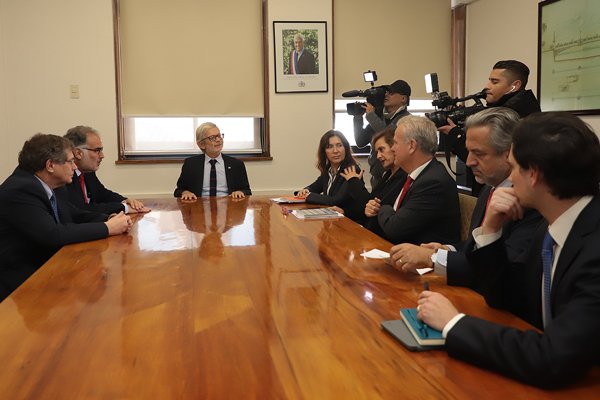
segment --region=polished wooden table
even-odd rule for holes
[[[238,201],[226,198],[184,203],[171,199],[145,201],[154,211],[136,218],[131,234],[64,247],[33,276],[0,305],[0,392],[3,399],[356,399],[591,398],[600,395],[600,375],[597,368],[579,385],[555,392],[539,390],[448,357],[444,351],[412,353],[379,328],[381,320],[397,318],[400,307],[414,307],[424,279],[455,302],[461,311],[518,327],[528,326],[512,315],[488,308],[480,297],[467,289],[446,287],[439,277],[409,275],[396,271],[381,261],[362,258],[361,252],[374,248],[389,250],[390,244],[347,219],[304,221],[282,214],[281,207],[260,196]]]

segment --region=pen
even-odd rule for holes
[[[428,337],[428,327],[426,323],[422,321],[421,320],[422,324],[421,330],[424,337]],[[423,283],[423,289],[427,291],[431,290],[430,289],[428,280]]]

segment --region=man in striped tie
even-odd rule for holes
[[[593,365],[600,365],[600,221],[600,142],[593,130],[579,118],[567,113],[553,112],[532,114],[516,126],[510,157],[512,188],[498,188],[492,198],[481,231],[474,234],[478,249],[468,256],[485,283],[483,293],[488,304],[510,311],[544,332],[515,329],[461,314],[443,295],[430,291],[423,291],[419,297],[419,318],[436,329],[442,330],[446,340],[446,349],[450,355],[499,372],[533,385],[544,387],[556,387],[570,383],[582,377]],[[535,233],[529,251],[517,261],[509,262],[501,238],[503,224],[508,220],[522,218],[524,206],[537,209],[546,221]]]

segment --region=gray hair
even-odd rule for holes
[[[198,126],[196,130],[196,142],[198,143],[205,138],[205,135],[208,130],[214,128],[218,128],[215,123],[209,122],[205,122]]]
[[[298,38],[302,40],[304,43],[304,39],[305,40],[303,35],[302,34],[298,32],[298,34],[297,32],[294,36],[294,40],[298,39]]]
[[[74,147],[79,147],[84,146],[87,142],[87,136],[90,132],[99,136],[98,131],[91,127],[87,126],[81,126],[81,125],[69,129],[64,136],[66,139],[70,140]]]
[[[409,115],[400,119],[397,123],[397,127],[403,126],[404,130],[404,136],[405,142],[407,142],[414,139],[422,152],[434,156],[438,147],[437,129],[434,123],[428,119],[420,116]]]
[[[491,107],[468,117],[466,121],[465,128],[467,130],[474,127],[487,127],[490,129],[489,144],[497,154],[503,153],[511,149],[513,131],[519,121],[519,117],[518,113],[511,109],[504,107]]]

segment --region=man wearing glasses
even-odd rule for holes
[[[183,200],[196,200],[198,196],[229,196],[238,199],[252,194],[249,183],[244,163],[238,159],[222,154],[224,135],[214,123],[207,122],[200,125],[196,131],[196,142],[203,154],[191,157],[185,160],[174,194],[175,197],[179,197]]]
[[[406,110],[409,104],[411,92],[411,88],[407,82],[403,80],[398,80],[389,85],[385,85],[386,92],[384,102],[384,114],[382,119],[376,114],[374,105],[367,103],[363,106],[366,112],[365,117],[368,123],[367,127],[363,127],[364,123],[362,115],[358,115],[354,116],[354,134],[357,147],[362,148],[370,144],[374,134],[389,126],[395,127],[398,121],[402,118],[411,114]],[[371,187],[375,187],[382,178],[384,171],[382,163],[377,159],[375,149],[371,149],[368,161],[370,167],[371,181],[370,179]]]
[[[72,182],[67,187],[70,202],[78,208],[109,214],[123,212],[128,213],[147,212],[151,210],[146,208],[142,202],[125,197],[108,189],[101,183],[96,174],[104,157],[102,141],[97,131],[89,126],[77,126],[68,130],[65,136],[73,145],[73,153],[77,168],[73,175]]]
[[[69,203],[67,194],[63,186],[71,182],[76,167],[70,143],[67,139],[54,135],[37,134],[27,141],[18,156],[18,166],[0,187],[0,302],[22,283],[64,245],[103,238],[128,232],[132,224],[131,219],[122,212],[110,218],[105,214],[80,209]]]

